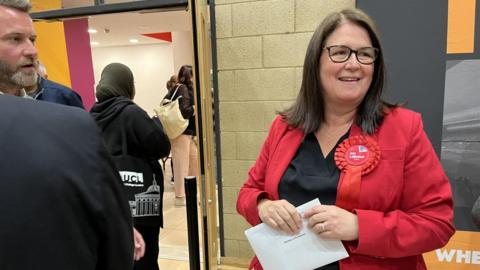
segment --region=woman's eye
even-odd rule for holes
[[[348,54],[348,50],[336,50],[338,51],[334,51],[333,54],[336,55],[346,55]]]
[[[358,52],[358,55],[361,57],[371,57],[371,55],[367,52]]]
[[[375,51],[368,49],[364,49],[366,50],[362,50],[358,51],[359,56],[363,57],[374,58],[375,56]]]

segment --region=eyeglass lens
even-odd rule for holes
[[[334,62],[339,63],[347,61],[353,52],[354,52],[358,61],[363,64],[371,64],[375,61],[377,54],[377,49],[372,47],[367,47],[361,48],[357,50],[354,50],[346,46],[340,45],[330,46],[326,48],[328,51],[330,59]]]

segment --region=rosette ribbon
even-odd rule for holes
[[[361,177],[371,172],[377,165],[380,159],[380,149],[375,140],[370,137],[361,135],[357,136],[353,136],[346,139],[337,147],[335,154],[335,161],[336,165],[341,171],[340,181],[337,193],[336,205],[346,210],[351,211],[357,207],[360,193]]]

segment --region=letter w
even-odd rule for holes
[[[446,250],[437,249],[436,251],[437,259],[441,262],[443,262],[445,259],[447,262],[451,262],[454,255],[456,251],[455,249],[450,250],[449,252]]]

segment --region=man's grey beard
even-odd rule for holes
[[[37,74],[35,69],[30,72],[24,72],[20,70],[16,71],[15,72],[15,68],[1,60],[0,61],[0,84],[17,88],[22,88],[34,85],[37,81]]]
[[[22,87],[22,88],[26,87],[31,86],[37,83],[37,78],[38,76],[35,70],[33,72],[29,72],[27,73],[20,71],[15,72],[12,76],[11,79],[16,85]]]

